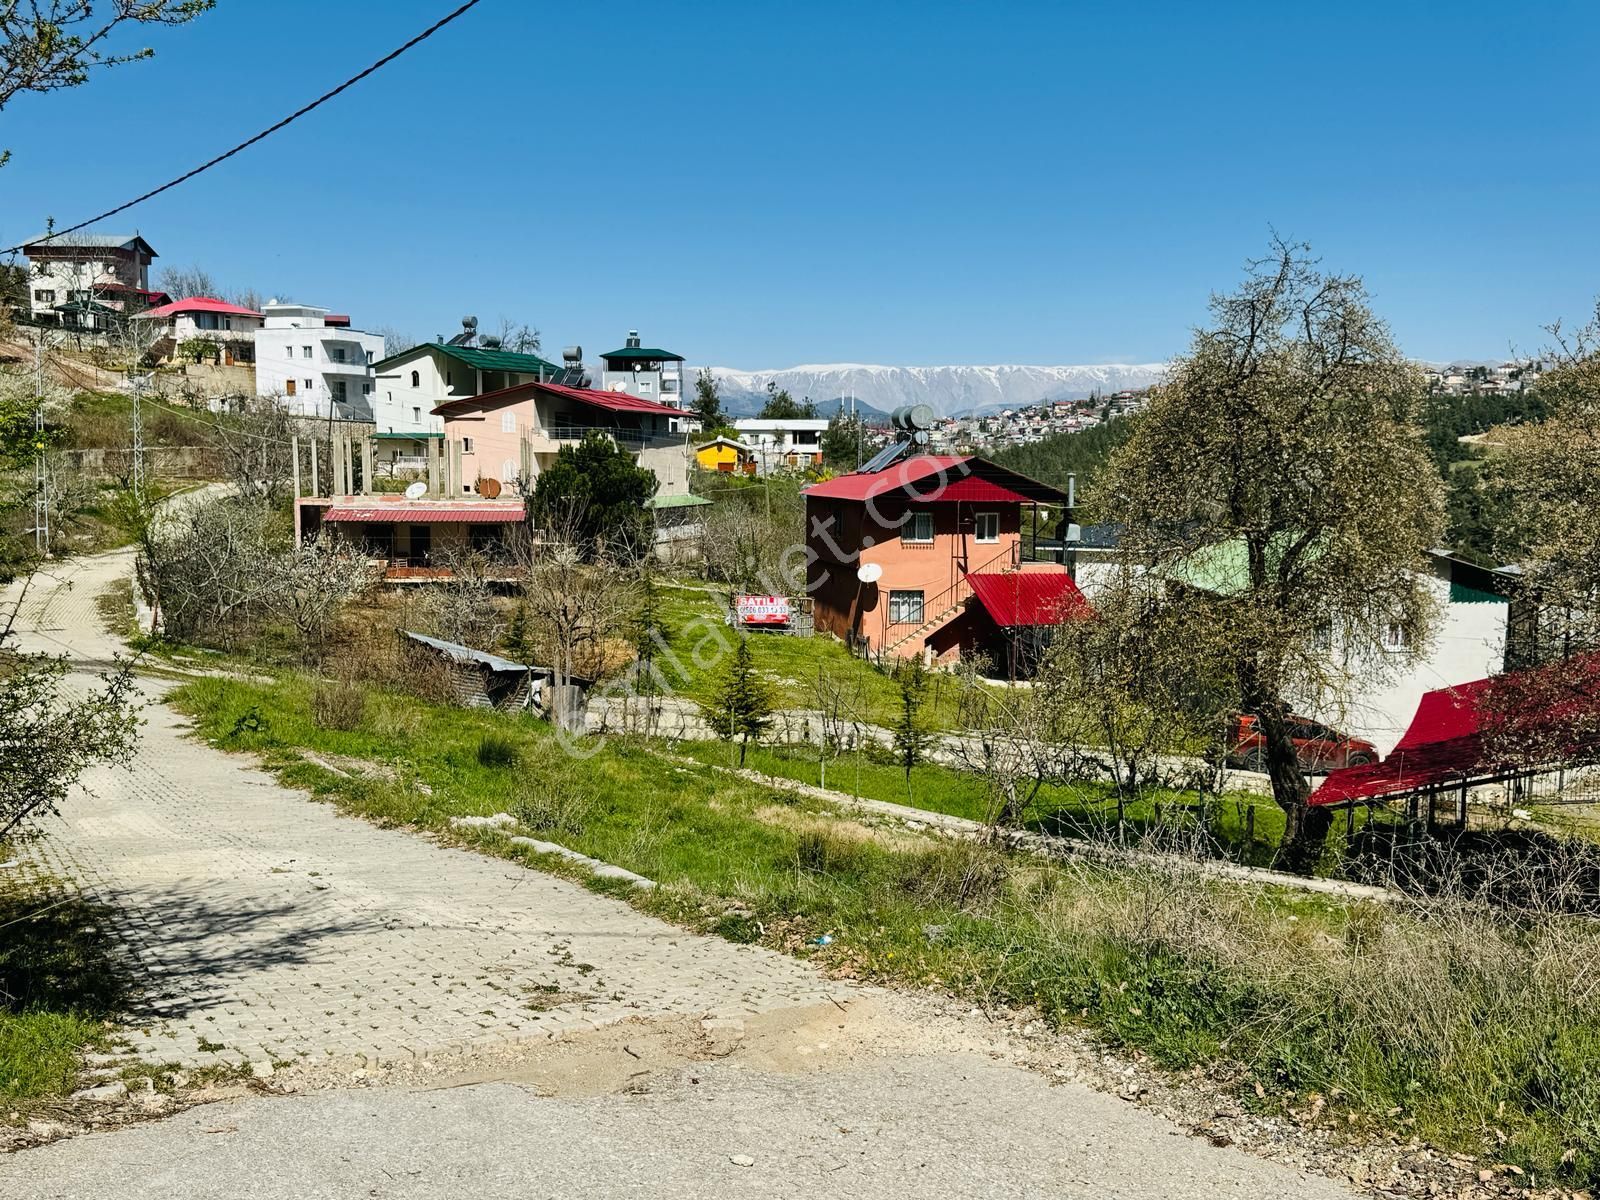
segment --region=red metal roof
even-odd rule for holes
[[[960,468],[969,461],[969,456],[949,456],[919,455],[896,462],[881,472],[870,474],[850,473],[805,488],[805,494],[810,496],[861,501],[903,489],[910,494],[933,498],[931,486],[908,486],[944,473],[947,488],[950,482],[967,474]]]
[[[1424,693],[1408,730],[1389,755],[1378,763],[1331,771],[1310,798],[1311,805],[1331,805],[1408,793],[1460,779],[1486,767],[1479,705],[1492,680],[1477,680],[1453,687]]]
[[[535,383],[528,386],[553,394],[611,411],[651,414],[678,417],[683,415],[681,410],[622,392],[592,389],[575,388],[551,383]]]
[[[522,502],[463,501],[382,502],[374,504],[336,504],[327,509],[323,516],[323,521],[373,523],[405,522],[422,524],[445,523],[480,523],[501,524],[521,521],[526,513]]]
[[[539,391],[614,412],[625,412],[677,417],[685,416],[682,411],[624,393],[568,387],[551,383],[529,382],[470,397],[448,400],[432,410],[435,415],[450,416],[470,411],[476,407],[490,408],[523,400]]]
[[[1059,490],[976,456],[919,455],[898,461],[879,473],[851,473],[807,487],[805,495],[822,498],[864,501],[900,492],[913,502],[951,501],[1048,503],[1065,504],[1066,497]]]
[[[969,574],[965,577],[979,601],[998,626],[1005,627],[1057,625],[1063,621],[1089,615],[1092,611],[1088,602],[1067,573],[1062,572],[1018,571],[999,573]]]
[[[251,309],[210,297],[190,297],[148,309],[142,313],[138,314],[138,318],[158,318],[198,312],[261,317],[261,313]]]
[[[347,327],[351,325],[352,321],[350,316],[345,314],[336,314],[330,313],[324,315],[323,319],[325,326],[334,327]]]

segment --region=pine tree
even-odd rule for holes
[[[722,408],[719,384],[709,369],[703,368],[697,374],[695,385],[696,398],[694,407],[700,418],[702,428],[709,433],[724,424],[725,418]]]
[[[715,724],[719,734],[731,742],[739,738],[741,767],[745,763],[748,745],[752,738],[759,738],[771,724],[773,704],[769,689],[757,673],[747,638],[741,638],[734,654],[718,683],[712,704],[705,707],[707,718]]]
[[[894,749],[898,760],[903,767],[909,797],[913,768],[924,760],[930,738],[922,717],[922,709],[925,702],[928,676],[919,655],[901,664],[895,672],[900,692],[900,706],[892,732]]]

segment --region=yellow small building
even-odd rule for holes
[[[750,446],[730,438],[719,436],[695,448],[697,462],[701,469],[726,473],[748,473],[754,469],[754,451]]]

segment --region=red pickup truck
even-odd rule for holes
[[[1300,770],[1308,774],[1322,774],[1337,768],[1375,763],[1380,756],[1375,746],[1368,741],[1341,733],[1321,723],[1290,713],[1287,719]],[[1252,771],[1265,771],[1265,740],[1254,715],[1242,715],[1237,718],[1231,734],[1227,762],[1229,766]]]

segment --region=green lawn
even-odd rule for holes
[[[111,959],[108,914],[69,891],[13,868],[0,871],[0,1098],[25,1112],[28,1101],[50,1100],[74,1089],[84,1049],[103,1048],[109,1039],[103,1021],[118,1014],[125,998],[122,977]]]
[[[350,729],[324,729],[313,718],[314,683],[288,675],[269,685],[212,677],[184,685],[172,697],[219,746],[257,752],[285,779],[356,815],[416,827],[572,877],[688,927],[819,959],[830,971],[903,985],[933,987],[987,1002],[1029,1006],[1051,1021],[1087,1023],[1110,1043],[1141,1049],[1169,1068],[1234,1064],[1244,1102],[1277,1111],[1323,1097],[1322,1119],[1347,1132],[1394,1127],[1453,1146],[1486,1152],[1576,1186],[1600,1179],[1600,1006],[1584,983],[1586,964],[1600,954],[1600,934],[1586,923],[1499,922],[1484,912],[1415,916],[1410,909],[1222,883],[1178,868],[1115,867],[1044,859],[838,817],[827,805],[692,766],[667,764],[658,750],[613,737],[586,759],[571,758],[547,726],[531,718],[435,707],[405,696],[373,693]],[[600,880],[561,858],[540,859],[491,832],[452,832],[450,816],[510,811],[531,832],[658,881],[652,892]],[[937,804],[971,812],[973,793],[929,788]],[[312,749],[350,774],[305,762],[303,750]],[[1540,987],[1506,986],[1538,975]]]
[[[850,653],[842,642],[830,636],[798,637],[775,633],[751,632],[748,637],[758,670],[771,686],[778,708],[818,708],[817,683],[819,670],[842,673],[860,688],[861,706],[858,716],[861,722],[886,726],[894,721],[900,701],[899,687],[889,673]],[[661,586],[661,610],[671,656],[660,661],[661,674],[672,693],[699,702],[711,701],[719,670],[727,655],[715,652],[719,644],[730,648],[737,634],[725,623],[726,593],[714,594],[697,587]],[[958,682],[946,674],[930,673],[923,716],[931,729],[950,729],[958,727]]]

